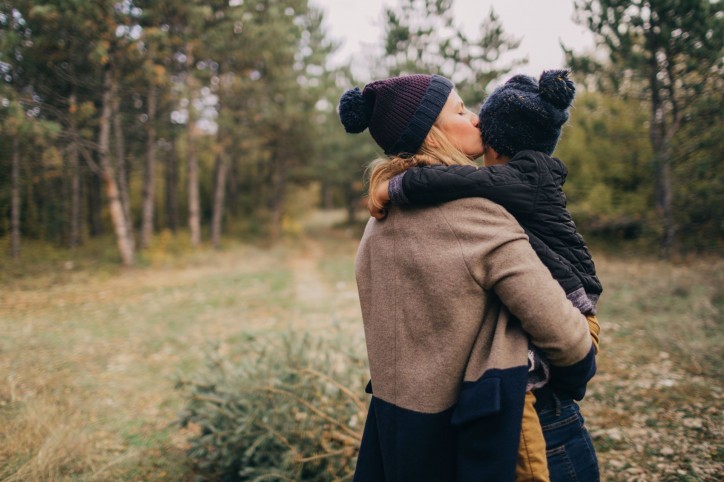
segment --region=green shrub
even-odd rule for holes
[[[288,335],[280,338],[251,339],[238,344],[244,353],[222,356],[218,349],[209,354],[207,368],[193,380],[181,380],[178,385],[187,395],[187,405],[181,421],[183,426],[191,429],[189,456],[200,480],[239,481],[288,480],[330,481],[351,479],[366,414],[366,402],[363,390],[367,375],[366,362],[363,356],[354,357],[342,344],[343,337],[332,341],[313,340],[309,337]]]

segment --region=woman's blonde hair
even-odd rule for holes
[[[433,125],[418,152],[410,156],[394,156],[379,158],[371,162],[368,168],[369,176],[369,194],[376,208],[381,209],[383,206],[377,204],[373,194],[381,183],[388,180],[412,167],[440,164],[447,165],[475,165],[474,161],[464,153],[449,140],[447,136],[437,125]]]

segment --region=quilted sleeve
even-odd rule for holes
[[[501,205],[515,216],[530,214],[535,206],[540,177],[535,162],[525,159],[520,162],[511,162],[505,165],[483,167],[455,165],[451,166],[438,165],[410,168],[403,176],[401,185],[403,197],[412,205],[431,205],[469,197],[484,197]]]

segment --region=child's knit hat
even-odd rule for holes
[[[340,119],[346,131],[350,133],[361,133],[368,127],[372,137],[387,155],[412,154],[417,152],[446,102],[453,87],[452,81],[437,75],[410,75],[380,80],[367,84],[362,91],[358,88],[347,90],[340,99],[339,110]]]
[[[484,145],[489,145],[500,154],[510,157],[523,150],[535,150],[551,155],[555,148],[561,133],[561,128],[569,116],[568,110],[575,96],[575,84],[568,78],[569,70],[549,70],[542,73],[538,82],[530,76],[516,75],[494,91],[486,100],[480,110],[480,127]]]

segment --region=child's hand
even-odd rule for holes
[[[368,200],[368,209],[371,216],[378,220],[381,220],[385,218],[387,214],[387,207],[386,207],[390,200],[388,191],[389,181],[383,181],[377,188],[374,193],[370,193]]]

